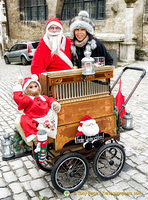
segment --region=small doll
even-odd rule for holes
[[[31,75],[33,76],[24,79],[24,82],[21,86],[21,81],[18,82],[13,88],[13,98],[16,103],[18,106],[18,110],[23,110],[23,114],[21,117],[20,123],[24,131],[24,132],[27,142],[30,142],[34,140],[37,136],[37,132],[42,129],[46,130],[47,135],[53,138],[57,137],[56,136],[57,126],[57,113],[60,111],[61,107],[59,103],[54,98],[43,95],[41,95],[41,86],[39,82],[38,81],[38,76],[36,75]]]

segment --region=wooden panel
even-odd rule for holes
[[[97,118],[105,116],[112,115],[114,111],[114,105],[113,96],[107,96],[109,97],[105,97],[94,99],[92,99],[87,101],[83,101],[75,102],[68,104],[62,104],[60,114],[59,112],[58,124],[59,126],[62,125],[79,122],[85,115],[89,115],[93,118]]]
[[[45,75],[39,74],[39,80],[42,90],[41,92],[43,96],[44,95],[48,96],[49,86],[48,81],[48,77]]]
[[[69,83],[82,82],[83,80],[82,69],[78,69],[76,70],[66,70],[58,72],[48,72],[47,74],[48,78],[50,81],[49,85],[51,86],[55,85],[59,85]],[[108,79],[113,77],[113,67],[104,67],[106,68],[102,68],[95,72],[96,73],[92,76],[86,76],[86,81],[91,81],[95,80]]]
[[[80,69],[75,69],[67,70],[57,71],[51,72],[47,72],[48,77],[52,78],[59,77],[65,77],[67,76],[72,77],[76,75],[81,75],[79,74],[83,75],[82,74],[83,69],[82,68]],[[99,67],[95,68],[95,74],[99,73],[97,74],[104,72],[102,73],[110,71],[113,72],[114,68],[114,66],[108,65],[109,66]]]
[[[75,123],[73,124],[66,125],[64,126],[60,126],[58,127],[58,131],[57,136],[55,142],[55,150],[59,150],[63,148],[64,145],[70,141],[75,139],[75,136],[77,132],[77,129],[80,124],[81,123]],[[103,132],[108,133],[112,136],[116,135],[116,120],[115,115],[111,115],[111,116],[104,117],[96,119],[97,124],[98,122],[99,127]]]

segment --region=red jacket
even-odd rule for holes
[[[31,68],[31,73],[39,75],[41,73],[52,71],[56,71],[72,69],[57,55],[51,56],[51,51],[45,43],[43,39],[44,38],[42,38],[36,50],[32,61]],[[71,43],[70,39],[66,38],[66,42],[65,51],[62,52],[65,53],[67,57],[71,60],[71,50],[70,52]]]
[[[14,94],[13,98],[16,103],[18,106],[18,110],[24,110],[24,114],[27,116],[31,118],[38,118],[45,117],[51,108],[52,103],[57,101],[54,98],[45,96],[44,95],[42,96],[35,97],[32,99],[28,96],[22,93],[22,91],[16,91],[18,92],[14,92]]]

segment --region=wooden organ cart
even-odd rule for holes
[[[42,95],[53,96],[61,105],[61,110],[58,116],[58,131],[57,136],[54,142],[55,146],[55,150],[59,150],[63,148],[65,144],[73,140],[75,140],[75,136],[81,119],[86,115],[90,115],[94,119],[96,120],[99,126],[102,131],[107,133],[111,136],[116,136],[116,118],[114,112],[114,97],[110,95],[109,86],[110,88],[110,80],[113,76],[113,72],[114,66],[107,66],[105,67],[96,69],[95,76],[87,76],[85,82],[82,73],[82,69],[72,70],[68,70],[57,72],[48,72],[47,76],[41,75],[39,79],[42,89]]]
[[[118,175],[123,167],[125,160],[125,155],[123,147],[112,140],[117,137],[116,124],[116,117],[114,113],[114,98],[110,93],[110,80],[113,76],[114,66],[106,66],[102,68],[96,68],[94,76],[82,76],[82,69],[78,69],[53,72],[48,72],[47,75],[40,75],[39,79],[42,89],[42,94],[45,95],[54,97],[61,105],[61,110],[58,114],[58,126],[56,139],[48,138],[48,151],[46,161],[42,164],[39,163],[37,157],[36,158],[37,163],[40,168],[51,173],[51,180],[54,187],[61,192],[67,191],[72,192],[81,188],[87,179],[88,173],[88,161],[93,161],[93,168],[98,177],[105,179],[109,179]],[[95,119],[102,132],[105,133],[103,137],[100,137],[100,145],[97,147],[90,150],[85,149],[82,144],[75,144],[75,137],[81,119],[87,115],[94,119]],[[108,140],[113,141],[106,144]]]

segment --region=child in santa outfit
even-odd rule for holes
[[[45,96],[46,95],[40,95],[41,91],[41,87],[39,81],[38,83],[38,79],[37,75],[31,75],[33,76],[24,79],[24,82],[22,86],[20,83],[16,84],[13,88],[13,98],[16,103],[18,106],[18,110],[23,110],[24,114],[21,117],[20,123],[24,131],[24,132],[27,142],[30,142],[34,140],[37,135],[38,130],[39,130],[38,126],[44,127],[48,127],[51,131],[50,137],[52,137],[52,129],[51,125],[49,124],[51,120],[50,120],[53,116],[54,114],[54,118],[53,123],[54,121],[55,125],[53,132],[54,135],[53,138],[55,137],[55,131],[57,123],[57,113],[60,111],[61,107],[59,103],[54,98]]]
[[[40,73],[44,73],[52,71],[68,70],[72,68],[73,66],[72,62],[71,61],[71,52],[70,47],[71,49],[71,43],[70,39],[66,38],[63,33],[63,28],[62,24],[59,20],[58,18],[52,18],[48,20],[46,27],[46,31],[44,37],[41,39],[39,44],[36,50],[32,61],[31,68],[31,73],[39,75]]]

